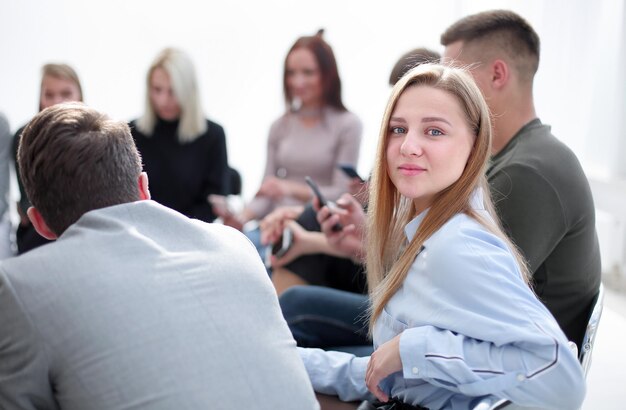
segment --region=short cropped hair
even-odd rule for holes
[[[104,114],[81,103],[73,102],[58,104],[43,110],[29,122],[22,134],[18,151],[18,166],[27,195],[32,204],[37,208],[49,227],[55,234],[60,235],[86,212],[139,199],[138,179],[141,173],[141,160],[126,122],[112,120]]]
[[[531,82],[538,68],[540,55],[540,41],[539,37],[532,27],[524,18],[509,10],[493,10],[479,13],[462,18],[447,29],[441,36],[441,44],[445,46],[458,41],[462,41],[465,48],[475,50],[477,56],[492,56],[503,53],[517,70],[522,81]]]
[[[392,86],[396,84],[400,78],[411,69],[423,63],[439,63],[441,56],[438,52],[425,48],[417,48],[402,55],[395,64],[390,74],[389,83]]]

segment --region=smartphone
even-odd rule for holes
[[[332,201],[327,201],[320,191],[317,185],[309,176],[305,176],[305,180],[306,182],[312,190],[314,194],[317,198],[319,203],[320,208],[326,206],[332,211],[336,205]],[[343,227],[339,222],[332,227],[332,232],[337,232],[342,231]]]
[[[273,254],[278,258],[282,257],[287,253],[291,246],[293,242],[293,235],[291,229],[285,227],[281,236],[273,245],[266,248],[266,252],[264,258],[264,264],[267,269],[271,269],[271,258]]]
[[[305,176],[305,180],[306,182],[309,186],[318,200],[320,208],[327,205],[327,201],[325,198],[321,193],[317,185],[309,176]]]
[[[281,236],[272,246],[271,253],[278,258],[282,257],[287,253],[291,246],[293,241],[293,235],[291,230],[287,227],[285,227]]]
[[[363,178],[358,174],[354,166],[353,166],[349,164],[339,164],[338,166],[348,177],[353,178],[358,178],[361,182],[365,182]]]

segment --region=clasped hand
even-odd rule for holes
[[[377,399],[383,402],[389,401],[389,397],[379,386],[380,382],[385,378],[391,374],[402,370],[402,365],[399,348],[400,337],[401,333],[378,347],[371,356],[368,365],[365,379],[368,390],[375,395]]]

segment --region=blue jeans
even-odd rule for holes
[[[367,309],[369,305],[369,298],[365,295],[338,290],[326,287],[310,286],[295,286],[285,291],[279,298],[281,309],[298,346],[324,348],[322,349],[345,351],[360,356],[366,356],[371,354],[373,350],[372,343],[368,337]]]
[[[261,259],[265,265],[268,273],[271,277],[271,269],[266,263],[266,259],[267,253],[269,246],[261,244],[261,232],[259,227],[253,228],[255,229],[246,230],[243,232],[253,244],[257,250]]]

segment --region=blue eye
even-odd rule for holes
[[[445,134],[440,130],[438,129],[432,128],[427,130],[427,134],[431,136],[441,136]]]
[[[402,127],[391,127],[390,130],[391,133],[394,134],[402,134],[406,133],[406,129]]]

